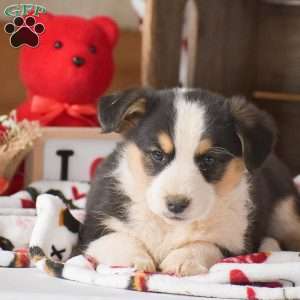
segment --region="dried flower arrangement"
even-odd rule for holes
[[[8,188],[10,181],[14,175],[18,167],[32,148],[35,140],[41,136],[41,131],[38,123],[25,120],[17,123],[13,114],[10,115],[6,115],[0,116],[0,195]]]

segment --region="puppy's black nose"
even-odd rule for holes
[[[79,67],[83,65],[84,65],[85,61],[86,60],[82,57],[78,56],[74,56],[72,59],[73,62],[75,66]]]
[[[167,199],[167,207],[170,212],[177,214],[182,213],[188,206],[190,202],[190,200],[183,196],[175,195],[173,196],[168,196]]]

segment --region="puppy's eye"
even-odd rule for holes
[[[90,46],[89,47],[89,51],[94,54],[98,51],[97,50],[96,46],[92,45]]]
[[[55,49],[59,49],[63,47],[63,45],[61,41],[58,40],[54,42],[54,47]]]
[[[202,156],[199,162],[200,169],[204,171],[210,170],[211,169],[215,166],[216,162],[216,159],[212,156],[208,154]]]
[[[155,150],[150,153],[150,154],[153,161],[159,162],[163,162],[165,158],[165,154],[160,150]]]

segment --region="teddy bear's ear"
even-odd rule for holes
[[[92,18],[91,21],[101,27],[101,28],[105,33],[112,47],[113,47],[116,45],[119,35],[119,31],[118,26],[115,21],[114,22],[111,18],[104,16]]]

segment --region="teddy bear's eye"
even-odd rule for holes
[[[54,48],[59,49],[63,47],[63,45],[61,41],[58,40],[54,42]]]
[[[97,49],[96,50],[96,46],[92,45],[90,46],[89,47],[89,51],[92,53],[96,53]]]

